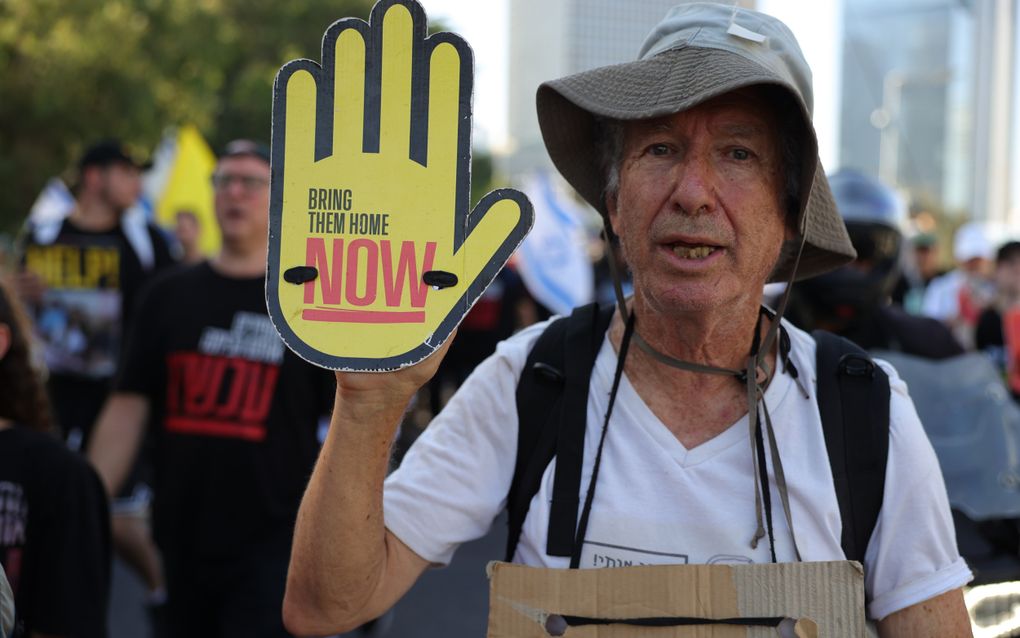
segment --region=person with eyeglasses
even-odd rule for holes
[[[212,178],[213,187],[217,192],[224,191],[228,189],[235,184],[239,185],[245,192],[255,192],[268,184],[268,180],[261,177],[248,175],[214,174]]]
[[[211,260],[180,268],[154,281],[142,294],[112,394],[97,425],[89,455],[110,493],[116,491],[136,455],[147,423],[152,423],[154,438],[154,533],[166,568],[167,598],[158,629],[168,636],[271,637],[287,635],[280,620],[290,540],[301,494],[319,448],[318,425],[333,403],[334,375],[306,363],[286,349],[267,316],[264,287],[267,258],[270,165],[267,148],[249,140],[228,143],[213,172],[215,213],[222,237],[221,249]]]

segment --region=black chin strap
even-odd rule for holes
[[[602,429],[585,500],[576,533],[576,537],[571,555],[570,569],[575,569],[579,567],[585,537],[594,496],[597,479],[601,464],[602,455],[609,423],[624,370],[624,366],[631,339],[634,334],[635,317],[632,313],[627,321],[621,341],[617,364],[607,406]]]

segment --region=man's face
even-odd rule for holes
[[[140,170],[131,164],[116,162],[105,166],[95,168],[101,196],[112,209],[123,212],[137,201],[141,193],[141,181]]]
[[[990,278],[994,271],[995,265],[993,260],[982,257],[973,257],[963,262],[960,267],[968,275],[977,278]]]
[[[224,242],[265,242],[268,232],[270,167],[265,161],[253,156],[235,156],[221,159],[214,172],[215,212]]]
[[[995,271],[995,279],[997,287],[1002,293],[1013,299],[1020,295],[1020,257],[1013,257],[1004,261],[997,263]]]
[[[183,245],[190,246],[197,243],[199,232],[199,225],[194,213],[188,212],[179,212],[175,217],[175,222],[174,233],[179,242]]]
[[[938,253],[936,245],[927,245],[923,246],[916,246],[914,250],[916,264],[920,274],[924,277],[934,277],[938,271]]]
[[[762,288],[778,259],[782,242],[787,235],[782,193],[783,175],[776,118],[771,107],[751,91],[734,91],[672,116],[625,124],[618,193],[606,198],[613,230],[620,238],[625,257],[633,274],[637,301],[660,313],[695,312],[724,308],[742,300],[760,301]]]

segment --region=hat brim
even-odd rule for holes
[[[536,97],[539,123],[548,153],[554,165],[583,198],[605,216],[607,212],[604,196],[606,176],[601,165],[597,117],[625,121],[655,118],[683,111],[714,97],[745,87],[760,85],[775,85],[787,90],[799,107],[805,130],[801,168],[798,226],[804,240],[804,248],[797,271],[797,280],[832,270],[853,260],[856,255],[834,201],[818,157],[816,139],[808,110],[796,89],[789,80],[738,54],[717,49],[688,46],[667,51],[643,60],[594,69],[541,84]],[[799,239],[787,242],[769,281],[788,281],[793,272]]]

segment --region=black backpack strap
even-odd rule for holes
[[[575,309],[571,315],[552,322],[534,344],[517,385],[518,443],[515,469],[508,496],[508,531],[506,561],[512,560],[531,501],[539,489],[542,477],[552,458],[562,453],[568,460],[563,475],[559,470],[563,463],[558,459],[550,524],[549,543],[552,547],[554,534],[561,542],[569,533],[569,545],[563,555],[570,556],[576,525],[584,434],[586,425],[588,390],[591,370],[614,311],[612,305],[600,310],[596,303]],[[569,484],[576,485],[572,495],[573,509],[570,510]]]
[[[820,330],[813,333],[817,346],[817,400],[842,521],[842,545],[846,558],[863,564],[865,552],[882,507],[889,443],[889,412],[890,390],[888,377],[863,349],[847,339]]]

